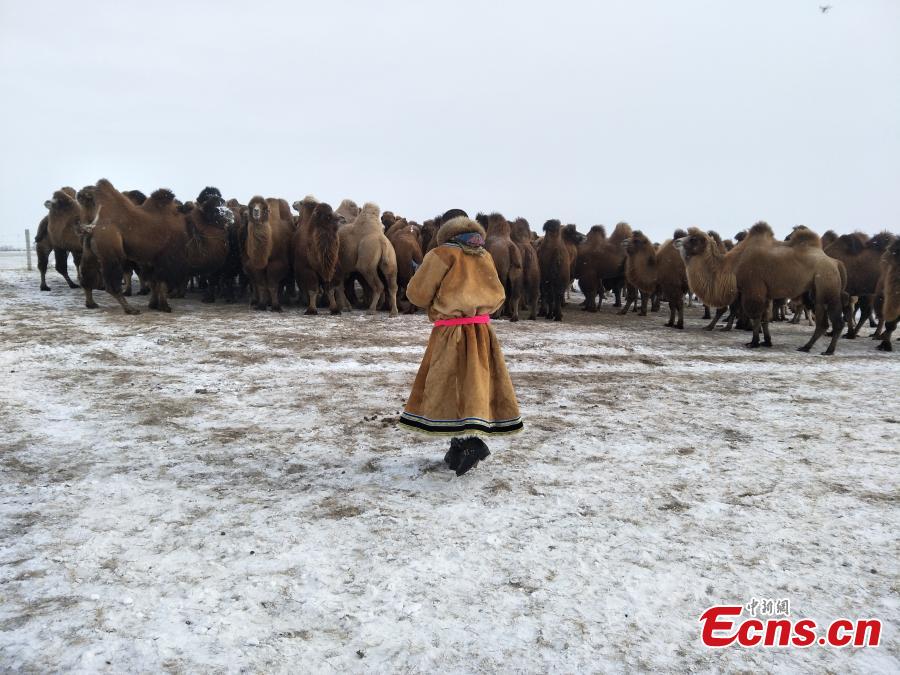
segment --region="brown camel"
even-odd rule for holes
[[[881,341],[876,348],[882,351],[893,351],[891,342],[893,333],[900,319],[900,237],[896,237],[885,251],[882,257],[882,272],[879,285],[883,298],[881,306],[881,316],[884,323],[884,330],[881,335]]]
[[[281,312],[284,288],[290,277],[291,243],[294,231],[293,217],[286,200],[271,198],[266,199],[257,195],[251,199],[246,210],[242,211],[243,217],[241,241],[243,241],[242,264],[245,272],[251,283],[254,296],[252,306],[258,310],[264,310],[270,307],[273,312]]]
[[[385,288],[391,316],[397,316],[397,262],[394,250],[384,233],[382,224],[379,219],[380,209],[376,204],[367,202],[352,223],[343,226],[339,229],[340,245],[339,267],[341,278],[346,281],[355,273],[359,273],[371,291],[371,301],[368,308],[369,314],[374,314]],[[349,310],[350,306],[343,289],[339,289],[341,305]]]
[[[234,238],[230,232],[233,228],[233,212],[226,204],[219,190],[213,187],[207,187],[200,194],[195,202],[188,202],[182,206],[181,211],[184,215],[189,235],[186,252],[189,275],[198,278],[204,288],[204,294],[201,301],[205,303],[215,303],[216,291],[231,259]]]
[[[661,299],[665,299],[669,306],[669,318],[664,326],[684,329],[684,294],[690,293],[684,260],[674,245],[675,238],[685,234],[683,230],[676,230],[673,239],[666,240],[657,252],[658,291]]]
[[[299,213],[298,226],[293,239],[293,262],[295,278],[301,294],[306,293],[307,302],[306,315],[317,315],[317,300],[320,293],[325,293],[331,314],[341,314],[335,296],[338,281],[337,268],[339,257],[339,218],[335,215],[331,206],[325,202],[317,203],[313,197],[307,196],[303,201],[295,202],[294,207]]]
[[[599,296],[598,307],[602,306],[605,290],[612,290],[615,298],[614,307],[621,307],[621,294],[625,281],[625,251],[622,244],[632,235],[631,227],[626,222],[620,222],[615,227],[611,235],[597,242],[586,262],[586,275],[592,275],[589,286],[596,288]]]
[[[540,301],[540,268],[537,253],[533,244],[533,238],[528,221],[520,217],[515,220],[511,227],[511,238],[519,249],[522,261],[522,287],[521,300],[528,312],[528,320],[536,320]]]
[[[194,240],[200,247],[210,242],[205,242],[209,228],[223,229],[233,218],[231,211],[224,207],[224,202],[209,205],[207,209],[198,210],[190,224],[185,214],[179,211],[172,193],[166,189],[157,190],[140,207],[106,180],[102,179],[93,187],[79,191],[78,198],[86,217],[90,218],[87,241],[101,273],[106,290],[116,299],[127,314],[136,314],[140,311],[129,305],[122,293],[123,268],[129,261],[138,264],[150,280],[151,292],[149,308],[167,312],[171,311],[167,299],[168,288],[177,286],[189,276],[188,250]],[[95,307],[89,286],[85,284],[86,306]]]
[[[518,321],[518,309],[521,297],[521,290],[523,278],[523,264],[521,252],[511,236],[511,227],[509,223],[501,214],[494,212],[487,216],[480,214],[475,218],[485,228],[486,234],[484,247],[491,255],[499,278],[504,287],[506,298],[504,307],[495,313],[494,318],[498,318],[502,314],[509,316],[511,321]]]
[[[429,251],[436,245],[436,234],[440,224],[440,218],[425,220],[422,225],[422,238],[423,252],[427,253]]]
[[[404,308],[404,313],[413,314],[417,309],[414,304],[406,300],[405,291],[408,284],[422,260],[424,255],[422,244],[422,228],[416,222],[408,222],[402,218],[396,218],[386,234],[395,251],[397,263],[397,281],[400,300]]]
[[[833,354],[843,325],[846,273],[840,263],[824,254],[818,235],[805,228],[795,230],[788,242],[776,241],[769,225],[761,221],[751,228],[739,247],[724,255],[713,246],[707,246],[699,255],[693,256],[695,232],[693,228],[687,238],[679,240],[676,244],[685,259],[691,286],[702,297],[715,297],[708,303],[721,308],[739,294],[741,307],[752,324],[753,338],[748,347],[760,347],[759,332],[762,327],[764,346],[772,346],[768,325],[768,309],[775,299],[806,296],[815,307],[816,327],[813,336],[799,350],[808,352],[826,330],[830,320],[835,329],[825,354]]]
[[[636,303],[638,291],[641,297],[640,316],[646,316],[648,302],[658,288],[657,254],[654,246],[650,241],[640,230],[636,230],[622,245],[626,253],[625,272],[625,277],[627,284],[627,293],[625,306],[620,310],[619,314],[623,315],[628,313],[629,309]]]
[[[41,259],[45,255],[48,260],[49,255],[45,253],[48,248],[53,251],[55,260],[55,269],[66,281],[70,288],[78,288],[78,284],[72,281],[68,273],[68,255],[72,254],[77,270],[82,254],[82,234],[79,224],[84,216],[77,200],[75,190],[70,187],[64,187],[54,193],[52,198],[43,203],[48,210],[46,233],[46,242],[42,245],[38,260],[39,269],[43,266],[41,290],[48,290],[45,279],[46,262]]]
[[[552,219],[545,222],[543,229],[545,234],[538,250],[538,256],[541,279],[541,302],[542,310],[546,307],[546,316],[549,320],[562,321],[562,309],[565,293],[571,282],[570,254],[562,237],[562,227],[560,221],[556,219]]]
[[[577,279],[579,287],[586,298],[582,309],[591,312],[596,312],[598,308],[597,299],[599,295],[601,303],[605,291],[602,277],[600,273],[600,263],[599,259],[604,253],[606,241],[606,231],[604,225],[594,225],[589,231],[584,240],[579,246],[573,276]]]
[[[859,322],[854,321],[854,315],[849,316],[848,330],[845,337],[852,339],[856,336],[864,321],[870,317],[876,289],[881,273],[882,256],[889,247],[893,239],[891,233],[883,232],[871,238],[859,232],[835,238],[825,250],[826,254],[844,263],[847,270],[847,293],[857,298],[857,305],[860,311]]]
[[[354,222],[359,215],[360,209],[356,203],[351,199],[344,199],[334,211],[335,215],[337,216],[341,225],[350,224]]]
[[[738,300],[737,282],[734,271],[742,248],[739,242],[733,250],[723,254],[713,238],[698,228],[688,228],[687,236],[675,239],[674,246],[684,258],[689,287],[705,306],[717,308],[715,317],[703,328],[711,332],[719,320]],[[737,309],[735,305],[725,330],[730,330]]]

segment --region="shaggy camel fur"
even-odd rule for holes
[[[70,187],[64,187],[54,193],[52,198],[43,203],[48,210],[46,233],[46,243],[41,248],[38,258],[39,269],[43,268],[41,290],[49,290],[45,280],[45,273],[48,262],[49,254],[45,252],[48,248],[54,252],[56,270],[66,281],[70,288],[77,288],[78,284],[72,281],[68,273],[68,257],[71,252],[77,269],[82,255],[82,233],[79,226],[83,215],[77,200],[75,190]],[[41,229],[39,224],[39,234]]]
[[[351,199],[344,199],[334,211],[335,214],[338,218],[341,225],[353,223],[360,214],[360,207]]]
[[[520,217],[515,220],[511,227],[511,238],[519,249],[522,261],[522,287],[521,300],[528,312],[528,320],[536,320],[540,301],[540,269],[536,250],[532,242],[533,238],[528,221]]]
[[[434,248],[436,241],[436,235],[440,225],[440,218],[425,220],[422,225],[422,238],[423,252],[427,252]]]
[[[753,338],[748,347],[760,347],[759,332],[762,327],[765,347],[772,344],[768,328],[768,309],[774,299],[805,296],[815,306],[816,326],[813,336],[798,350],[808,351],[827,329],[829,318],[835,329],[830,343],[824,354],[833,354],[843,325],[846,273],[839,263],[825,255],[818,235],[805,228],[796,230],[788,242],[777,242],[769,225],[761,221],[751,228],[740,246],[725,255],[710,246],[696,258],[692,256],[694,233],[676,243],[685,259],[692,288],[701,290],[700,296],[718,294],[709,304],[720,307],[726,304],[725,300],[740,295],[741,307],[753,326]]]
[[[703,329],[711,332],[721,317],[732,307],[732,312],[725,330],[730,330],[737,312],[738,289],[734,271],[743,247],[740,243],[723,255],[712,236],[696,227],[688,228],[687,236],[675,239],[673,244],[684,259],[689,286],[691,290],[705,306],[717,308],[715,317]]]
[[[677,229],[673,238],[664,242],[657,252],[658,291],[661,299],[665,299],[669,306],[669,318],[665,326],[680,329],[684,328],[683,312],[684,308],[684,295],[689,292],[689,288],[684,260],[674,245],[674,239],[686,233]]]
[[[480,213],[476,218],[486,230],[485,248],[491,255],[500,281],[504,288],[506,296],[504,307],[496,312],[494,318],[498,318],[502,314],[509,316],[511,321],[519,321],[518,310],[521,297],[521,292],[523,277],[523,264],[521,251],[516,243],[511,239],[511,227],[508,221],[500,214],[495,212],[484,218]]]
[[[116,299],[127,314],[138,314],[138,310],[127,303],[121,289],[124,265],[128,262],[138,263],[151,283],[151,295],[149,308],[167,312],[171,311],[167,299],[168,287],[177,285],[189,276],[188,251],[192,241],[199,240],[198,245],[204,246],[209,227],[219,232],[233,219],[232,213],[222,204],[210,204],[208,208],[199,210],[194,216],[195,220],[189,224],[185,214],[179,211],[172,193],[167,190],[157,190],[140,207],[120,192],[107,180],[101,179],[95,187],[78,192],[78,199],[87,217],[91,217],[87,241],[99,267],[106,290]],[[86,306],[96,307],[87,284],[85,284]]]
[[[371,301],[368,308],[370,314],[374,314],[386,286],[391,317],[398,315],[397,300],[397,262],[394,250],[384,233],[382,225],[379,219],[380,210],[377,204],[366,202],[354,222],[340,228],[340,274],[343,280],[349,279],[353,273],[359,273],[371,291]],[[338,289],[341,296],[341,305],[349,310],[349,303],[342,289]]]
[[[856,297],[860,315],[858,322],[854,321],[855,310],[851,315],[845,338],[855,338],[864,321],[870,317],[873,306],[876,288],[881,274],[881,264],[884,253],[889,247],[893,239],[892,235],[885,231],[871,238],[861,233],[855,233],[838,237],[824,250],[826,254],[844,263],[847,270],[847,294]]]
[[[571,274],[570,255],[562,236],[562,227],[559,220],[553,219],[545,222],[543,229],[545,234],[538,250],[538,256],[541,278],[541,301],[542,311],[546,306],[546,315],[549,320],[562,321],[562,309],[565,293],[571,283]]]
[[[417,306],[406,299],[406,289],[416,270],[421,264],[424,256],[422,244],[422,227],[413,222],[408,222],[402,218],[395,219],[386,233],[387,237],[394,249],[397,262],[397,280],[400,297],[404,305],[404,312],[410,314],[415,313]]]
[[[881,309],[882,320],[884,321],[884,330],[881,336],[881,341],[876,349],[883,351],[893,351],[891,342],[893,333],[900,319],[900,237],[894,239],[882,256],[882,273],[879,285],[883,294]]]
[[[198,277],[204,286],[203,303],[215,303],[215,294],[230,258],[232,237],[229,231],[233,226],[233,214],[218,189],[207,187],[201,192],[196,201],[184,204],[180,210],[184,213],[189,235],[186,254],[189,276]],[[219,214],[224,215],[225,223],[219,218]]]
[[[602,301],[605,291],[600,271],[599,259],[604,253],[606,241],[606,231],[604,225],[594,225],[589,231],[584,240],[579,246],[573,275],[577,280],[585,299],[582,309],[593,313],[598,310],[597,297]]]
[[[317,315],[317,300],[320,293],[326,294],[331,314],[339,314],[340,310],[335,297],[338,281],[337,270],[340,242],[338,233],[339,220],[328,203],[319,203],[311,196],[307,196],[303,201],[295,202],[294,207],[299,213],[298,226],[293,239],[293,263],[295,278],[301,294],[305,293],[307,298],[306,315]]]
[[[285,200],[255,196],[250,201],[246,210],[242,211],[243,218],[241,239],[244,243],[242,254],[242,262],[245,273],[250,280],[255,297],[252,306],[258,310],[264,310],[270,306],[272,311],[281,313],[284,288],[290,277],[291,243],[294,231],[294,223],[290,208]]]
[[[628,286],[625,306],[620,310],[619,314],[627,314],[632,305],[636,303],[638,290],[641,296],[640,316],[646,316],[649,298],[657,291],[658,284],[657,259],[656,249],[650,241],[641,231],[637,230],[623,244],[626,253],[625,276]]]
[[[585,290],[586,302],[586,309],[593,312],[595,305],[598,309],[602,304],[606,290],[612,290],[615,298],[614,307],[621,307],[621,293],[624,285],[625,265],[625,251],[622,244],[633,234],[631,228],[626,222],[619,222],[609,237],[605,237],[605,228],[598,231],[594,230],[591,247],[586,248],[582,244],[583,258],[582,271],[588,287],[593,292],[590,297]],[[595,301],[599,296],[599,302]]]

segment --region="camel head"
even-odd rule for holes
[[[269,217],[269,208],[268,204],[264,198],[257,195],[252,198],[249,203],[247,209],[247,216],[250,224],[261,224],[267,222]]]
[[[569,223],[562,230],[562,234],[565,241],[577,245],[583,242],[585,238],[585,235],[577,231],[576,225]]]
[[[673,232],[673,235],[672,239],[675,240],[683,238],[687,236],[688,236],[687,233],[684,229],[678,228]]]
[[[871,237],[866,243],[866,248],[882,252],[887,250],[896,239],[892,234],[886,231],[884,231]]]
[[[234,213],[219,193],[218,195],[208,194],[202,202],[198,197],[198,206],[207,224],[219,228],[224,229],[234,224],[235,220]]]
[[[304,199],[293,202],[292,207],[299,213],[303,213],[304,208],[309,208],[314,209],[318,203],[315,197],[311,195],[306,195]]]
[[[558,236],[560,232],[561,228],[561,222],[557,219],[550,219],[544,223],[543,230],[547,236]]]
[[[320,229],[327,229],[336,232],[339,226],[339,219],[335,214],[331,206],[325,202],[321,202],[316,204],[312,212],[311,221],[313,227]]]
[[[636,229],[630,237],[623,242],[622,245],[628,255],[633,256],[653,250],[654,246],[642,231]]]
[[[709,235],[698,228],[689,228],[687,236],[675,239],[673,242],[674,247],[678,250],[685,262],[689,262],[692,258],[704,255],[709,250],[716,248],[715,243]]]
[[[887,265],[892,265],[896,271],[900,265],[900,237],[896,237],[890,244],[885,251],[882,257],[882,261]]]
[[[198,196],[196,200],[197,203],[202,205],[205,201],[211,197],[215,197],[221,199],[222,195],[219,189],[215,187],[208,186],[201,191]]]
[[[384,228],[387,231],[398,219],[392,211],[385,211],[381,216],[381,221]]]
[[[360,210],[357,204],[351,199],[344,199],[335,211],[334,211],[342,223],[347,224],[352,223],[359,216]]]
[[[734,241],[738,243],[742,242],[747,236],[747,231],[745,230],[741,230],[743,231],[740,231],[734,235]]]

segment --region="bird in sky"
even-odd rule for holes
[[[832,5],[823,5],[819,6],[819,8],[822,13],[825,14],[830,10],[832,9]]]

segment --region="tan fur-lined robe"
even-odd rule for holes
[[[513,433],[523,429],[517,401],[495,331],[490,324],[469,324],[434,327],[400,423],[409,428],[428,433],[459,435],[489,435]],[[430,320],[466,317],[493,313],[504,304],[505,294],[490,254],[483,249],[470,249],[450,242],[452,238],[465,232],[477,232],[484,236],[484,231],[478,223],[463,216],[445,222],[436,235],[438,245],[427,254],[407,287],[407,297],[413,304],[427,309]]]

